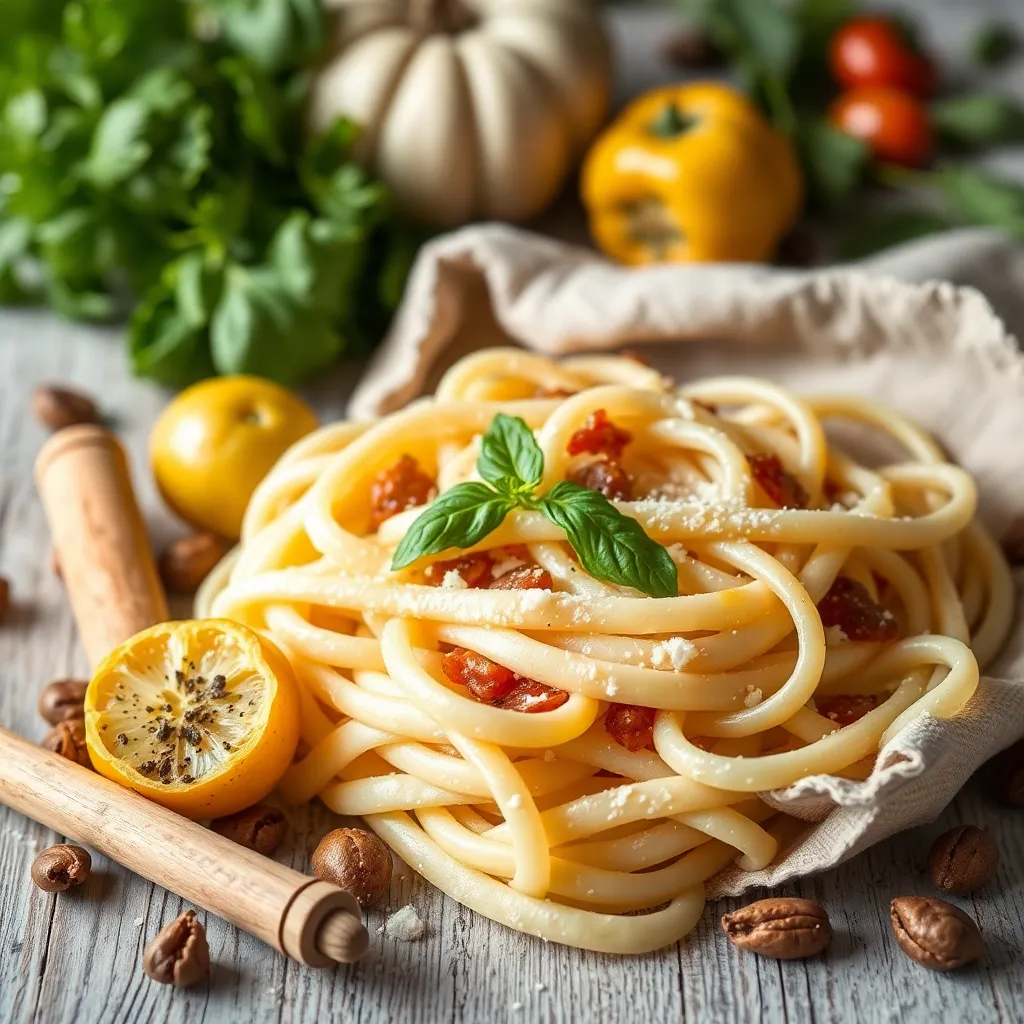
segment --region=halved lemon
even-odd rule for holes
[[[164,623],[140,632],[118,647],[100,664],[87,690],[85,701],[86,740],[93,764],[100,774],[192,819],[207,819],[234,813],[258,802],[272,790],[291,763],[299,736],[298,686],[287,660],[275,646],[248,628],[230,620],[210,619]]]

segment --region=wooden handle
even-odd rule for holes
[[[145,526],[135,498],[124,450],[113,435],[96,425],[82,425],[59,431],[45,444],[36,461],[36,482],[52,532],[54,548],[90,666],[95,667],[112,649],[136,632],[169,618],[168,608],[149,546]]]
[[[0,801],[60,833],[96,849],[135,872],[240,927],[302,963],[317,967],[360,959],[369,941],[355,899],[340,888],[284,867],[122,787],[0,728]],[[131,635],[169,617],[166,600],[158,577],[122,447],[109,432],[91,425],[64,429],[47,442],[36,461],[36,477],[62,573],[89,662],[93,666]]]

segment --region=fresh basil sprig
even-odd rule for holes
[[[446,491],[416,518],[396,550],[391,569],[401,569],[422,557],[450,549],[474,546],[499,527],[508,513],[518,508],[538,512],[562,529],[585,570],[596,579],[633,588],[653,597],[670,597],[678,595],[677,568],[665,548],[651,539],[636,520],[621,513],[605,496],[569,481],[561,481],[543,495],[535,494],[544,470],[543,453],[524,420],[498,413],[483,437],[477,468],[484,481],[459,484]]]

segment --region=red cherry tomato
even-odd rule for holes
[[[898,24],[885,18],[858,18],[845,23],[832,38],[829,57],[832,73],[837,82],[848,89],[864,86],[891,86],[919,96],[927,96],[933,91],[935,83],[935,70],[930,60],[916,50],[907,41]]]
[[[830,108],[829,119],[839,130],[866,143],[875,159],[912,167],[920,166],[927,162],[934,148],[934,133],[925,106],[914,97],[891,87],[866,86],[848,91],[840,95]]]

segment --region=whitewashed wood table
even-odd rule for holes
[[[156,985],[141,972],[141,950],[159,928],[185,908],[177,898],[98,856],[87,884],[59,897],[41,892],[28,879],[33,856],[58,836],[0,807],[0,1022],[48,1024],[141,1024],[145,1022],[325,1024],[340,1020],[359,1024],[509,1021],[582,1022],[755,1021],[818,1022],[1010,1022],[1024,1020],[1024,815],[999,809],[976,780],[935,825],[896,837],[837,869],[790,887],[785,891],[815,899],[828,908],[836,935],[826,954],[808,962],[780,963],[737,953],[720,935],[719,917],[745,901],[722,901],[710,907],[686,944],[644,958],[612,958],[549,945],[490,923],[440,895],[406,868],[398,869],[387,901],[367,915],[373,948],[360,965],[319,972],[300,967],[219,919],[206,917],[213,966],[208,982],[183,992]],[[37,691],[54,677],[81,675],[85,666],[61,584],[51,571],[48,534],[32,480],[32,463],[45,434],[29,415],[29,395],[38,381],[70,381],[96,394],[129,450],[155,546],[183,531],[161,507],[144,466],[148,430],[166,395],[150,385],[129,379],[117,333],[70,326],[42,312],[0,312],[0,573],[12,580],[14,605],[0,629],[0,723],[34,739],[46,731],[35,710]],[[955,901],[979,921],[987,952],[983,962],[952,976],[932,975],[905,958],[894,942],[887,914],[891,896],[931,892],[923,866],[932,837],[959,821],[989,827],[1003,856],[998,880],[974,896]],[[658,13],[621,11],[614,16],[626,72],[620,96],[665,76],[650,54],[666,22]],[[942,16],[940,42],[961,40],[968,25],[997,10],[1024,23],[1019,0],[973,5],[919,2],[916,6]],[[291,839],[279,857],[301,871],[308,869],[308,855],[334,819],[323,809],[291,814]],[[403,944],[380,933],[388,912],[411,902],[428,925],[425,939]],[[338,417],[358,367],[342,367],[310,396],[324,418]]]

